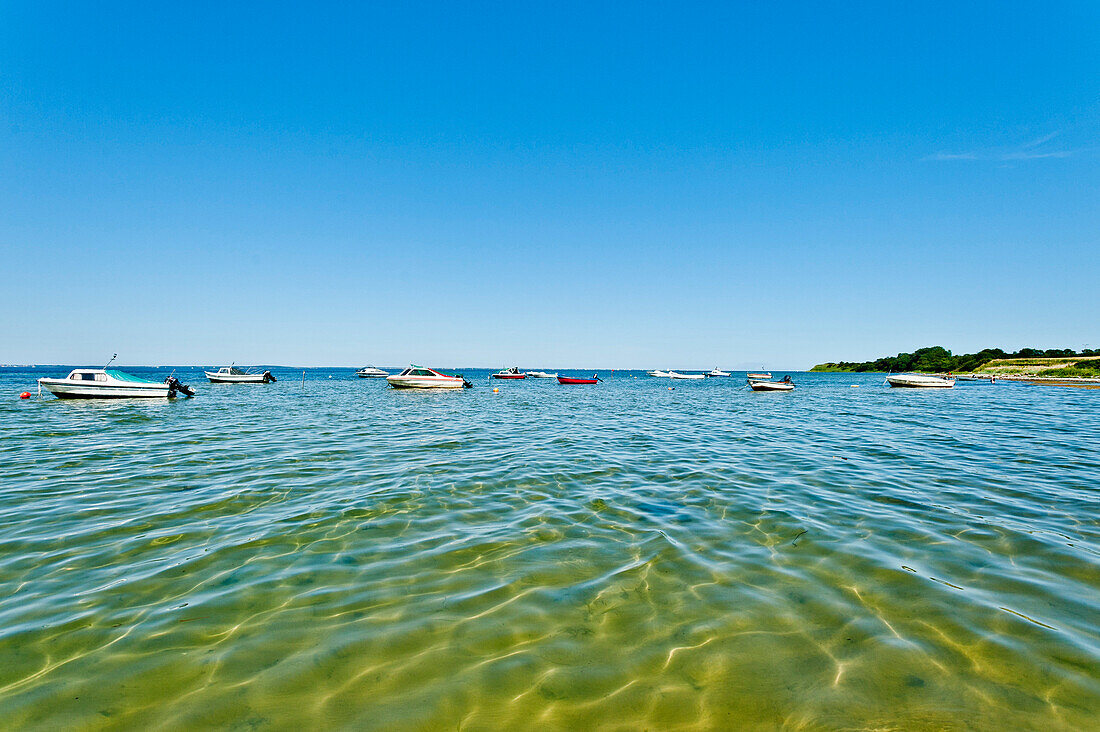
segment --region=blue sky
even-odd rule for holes
[[[355,3],[318,5],[0,3],[0,253],[7,268],[0,294],[0,363],[99,363],[116,351],[125,363],[402,364],[546,367],[802,368],[821,361],[866,359],[935,344],[963,353],[983,347],[1100,347],[1100,4],[720,3]]]

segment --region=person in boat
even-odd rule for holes
[[[791,379],[790,375],[784,375],[786,376],[782,379],[782,383],[791,383]]]

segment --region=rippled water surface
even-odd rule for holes
[[[752,393],[737,378],[678,383],[620,372],[596,387],[565,387],[543,380],[488,385],[484,372],[470,373],[475,389],[440,393],[399,392],[346,371],[275,372],[281,381],[269,386],[211,386],[193,368],[181,371],[200,395],[175,402],[17,400],[37,377],[66,371],[0,370],[0,717],[5,728],[230,727],[338,726],[371,729],[640,729],[819,728],[1097,729],[1100,699],[1100,392],[1018,385],[961,385],[950,391],[888,390],[878,375],[798,374],[794,393]]]

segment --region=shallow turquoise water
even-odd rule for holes
[[[340,370],[275,371],[280,383],[267,386],[210,386],[191,368],[181,376],[201,390],[193,400],[89,402],[15,398],[46,371],[0,369],[0,517],[0,716],[10,728],[337,726],[378,729],[605,729],[850,728],[1096,729],[1100,701],[1100,392],[1016,385],[962,385],[951,391],[888,390],[878,375],[798,374],[791,394],[753,394],[737,378],[678,383],[621,372],[597,387],[562,387],[550,381],[488,384],[484,372],[468,372],[475,389],[440,393],[402,392]]]

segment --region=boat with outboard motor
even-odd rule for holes
[[[275,378],[268,369],[260,373],[240,369],[234,365],[223,367],[214,372],[203,371],[211,383],[218,383],[229,384],[236,383],[263,384],[277,382]]]
[[[926,374],[908,373],[903,374],[889,375],[886,380],[891,387],[910,388],[952,388],[956,383],[954,379],[944,376]]]
[[[778,381],[763,380],[748,378],[748,384],[753,391],[790,391],[794,389],[794,385],[789,375],[782,380]]]
[[[360,378],[384,378],[389,376],[389,373],[374,366],[366,366],[356,371],[356,375]]]
[[[508,379],[513,380],[524,379],[526,378],[526,374],[518,369],[518,367],[511,367],[492,374],[491,377],[497,379]]]
[[[590,378],[578,378],[558,376],[557,379],[558,383],[562,385],[592,385],[596,384],[602,380],[595,374]]]
[[[189,397],[194,395],[194,391],[188,386],[179,382],[174,376],[169,376],[162,382],[145,379],[114,369],[73,369],[66,378],[41,378],[37,380],[41,391],[43,386],[60,399],[123,398],[173,398],[179,393]]]
[[[555,372],[527,371],[525,375],[529,378],[539,378],[548,379],[557,378],[558,374]]]
[[[399,374],[386,377],[390,386],[401,389],[420,389],[437,388],[448,389],[469,388],[473,386],[461,375],[450,376],[432,369],[415,365],[412,365]]]
[[[717,367],[716,367],[706,374],[707,377],[729,377],[733,375],[729,372],[726,372],[721,370]]]

